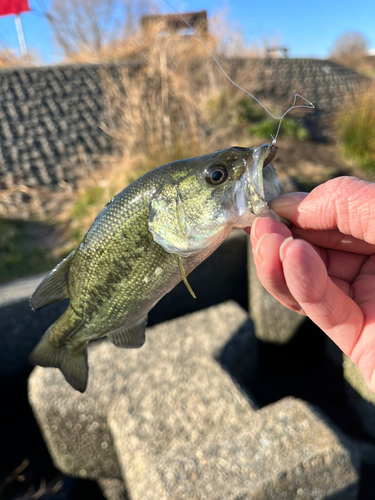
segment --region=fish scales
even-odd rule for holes
[[[96,331],[104,329],[111,331],[126,325],[126,317],[131,322],[149,310],[157,299],[181,280],[177,262],[173,255],[164,251],[162,247],[153,241],[148,225],[151,198],[163,176],[163,167],[156,175],[146,175],[141,182],[135,182],[111,201],[99,216],[75,253],[69,276],[69,289],[71,293],[71,306],[83,320],[80,338],[75,338],[71,334],[65,339],[61,339],[74,349],[83,342],[97,338]],[[56,337],[60,334],[56,323]],[[84,277],[84,283],[75,276]],[[55,335],[52,329],[51,336]]]
[[[107,335],[114,344],[120,347],[139,347],[144,343],[148,311],[183,278],[187,285],[186,276],[222,243],[233,227],[244,227],[250,225],[255,216],[265,211],[269,214],[266,199],[280,194],[282,190],[272,164],[267,164],[267,194],[263,186],[263,166],[271,152],[268,144],[258,148],[231,148],[200,157],[174,162],[154,169],[138,179],[112,199],[101,212],[77,249],[53,270],[38,287],[31,299],[31,307],[38,308],[68,296],[70,300],[67,310],[47,331],[31,355],[31,363],[60,368],[68,382],[75,388],[83,392],[86,388],[88,375],[87,342]]]

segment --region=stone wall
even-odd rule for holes
[[[83,171],[83,166],[94,165],[99,155],[112,155],[115,150],[114,140],[101,129],[101,124],[107,122],[105,99],[102,86],[102,72],[108,71],[118,75],[116,64],[89,65],[85,64],[34,68],[22,68],[0,71],[0,189],[6,189],[15,184],[22,184],[29,187],[41,185],[56,186],[63,181],[73,185]],[[295,93],[302,94],[315,104],[316,108],[305,121],[314,137],[321,138],[327,136],[327,114],[339,104],[343,95],[353,91],[365,78],[350,70],[330,61],[310,59],[235,59],[225,63],[233,80],[249,82],[246,88],[255,88],[257,97],[273,100],[277,103],[291,102]],[[215,67],[214,61],[206,60],[201,64],[209,64]]]
[[[278,106],[282,105],[282,109],[288,109],[287,105],[292,106],[294,94],[299,94],[314,104],[315,109],[309,113],[301,120],[308,129],[313,138],[319,140],[325,140],[331,136],[331,125],[332,113],[340,106],[347,95],[351,95],[362,85],[367,83],[368,79],[352,70],[329,60],[311,59],[244,59],[231,61],[231,76],[235,81],[243,77],[243,72],[247,72],[249,81],[255,90],[257,97],[273,102]],[[295,111],[289,116],[296,116]],[[301,100],[299,104],[305,104]]]
[[[78,65],[76,66],[57,66],[0,71],[0,188],[7,188],[14,184],[24,184],[28,186],[45,185],[57,185],[60,181],[71,182],[80,174],[73,168],[83,162],[82,154],[90,158],[97,154],[111,154],[113,150],[113,140],[101,130],[100,125],[105,119],[105,105],[101,86],[100,65]]]

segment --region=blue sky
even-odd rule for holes
[[[360,0],[356,2],[345,0],[308,0],[303,2],[295,0],[268,0],[268,2],[237,0],[226,1],[200,0],[187,1],[177,0],[169,0],[180,12],[207,9],[210,17],[222,11],[227,13],[227,22],[233,29],[241,29],[248,44],[261,40],[265,37],[278,37],[282,45],[289,48],[291,57],[327,57],[335,39],[345,30],[354,30],[362,32],[370,41],[370,48],[375,48],[375,0]],[[48,63],[57,62],[62,54],[53,42],[53,37],[46,20],[32,13],[25,13],[21,15],[27,46],[42,55],[43,62]],[[0,42],[18,51],[18,44],[13,15],[0,18]],[[31,8],[40,11],[38,6],[43,4],[40,0],[29,0]],[[162,5],[163,12],[171,12],[167,5]],[[51,0],[44,0],[44,4],[49,7]]]

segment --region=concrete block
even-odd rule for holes
[[[249,309],[251,318],[254,323],[255,336],[262,341],[271,343],[282,344],[288,342],[294,335],[303,322],[305,317],[283,306],[263,287],[258,278],[256,269],[253,260],[251,243],[249,241],[248,252],[249,299]]]
[[[125,489],[123,481],[118,479],[98,479],[98,483],[106,500],[130,500]]]
[[[103,477],[120,478],[119,468],[115,466],[113,443],[106,421],[110,405],[116,406],[118,397],[126,393],[132,408],[138,408],[138,427],[141,432],[147,433],[147,422],[158,413],[166,416],[157,434],[161,441],[158,446],[168,446],[168,440],[178,436],[181,441],[192,440],[194,436],[203,436],[212,425],[220,426],[222,421],[237,413],[244,418],[251,407],[250,403],[234,385],[231,378],[213,358],[248,318],[246,312],[233,302],[221,305],[147,329],[145,346],[138,350],[127,350],[117,348],[107,341],[97,342],[89,350],[90,371],[88,388],[83,395],[71,388],[58,369],[35,368],[29,380],[29,398],[56,466],[68,475],[97,479]]]
[[[117,457],[113,447],[113,441],[107,426],[107,409],[111,401],[109,395],[105,394],[99,397],[100,389],[88,391],[82,396],[68,386],[56,369],[44,369],[37,367],[33,372],[29,380],[29,399],[53,461],[58,469],[65,474],[70,476],[94,479],[105,478],[121,478]]]
[[[245,395],[216,361],[234,335],[255,337],[246,312],[235,303],[229,302],[147,329],[145,346],[138,350],[120,350],[106,341],[98,342],[89,350],[90,376],[87,392],[83,395],[70,388],[58,370],[36,368],[29,379],[29,398],[56,466],[69,475],[98,479],[122,479],[131,499],[240,499],[320,499],[355,500],[358,488],[357,457],[348,444],[313,410],[303,402],[289,398],[260,410],[249,395]],[[256,363],[256,349],[247,361],[251,371]]]
[[[349,404],[355,412],[357,420],[364,432],[373,438],[375,438],[375,394],[368,388],[363,376],[356,365],[352,362],[348,356],[343,355],[343,374],[346,381],[346,395]]]
[[[111,414],[111,427],[116,437],[115,442],[125,481],[131,494],[132,500],[206,499],[225,500],[240,499],[263,500],[299,499],[314,500],[328,499],[343,500],[356,500],[358,492],[358,460],[332,430],[310,406],[299,400],[287,398],[260,411],[252,414],[251,425],[246,424],[242,432],[236,433],[230,425],[213,429],[201,440],[182,444],[177,441],[170,443],[169,448],[154,448],[137,433],[132,425],[128,426],[121,425],[121,414],[128,411],[125,397]]]

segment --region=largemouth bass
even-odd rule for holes
[[[43,280],[29,301],[33,310],[69,297],[69,306],[57,321],[50,326],[31,354],[29,362],[42,366],[59,368],[71,386],[84,393],[88,378],[87,343],[106,335],[117,347],[136,348],[144,345],[148,311],[183,279],[189,289],[186,276],[214,251],[225,239],[233,227],[249,227],[256,216],[270,214],[267,202],[283,192],[271,161],[276,153],[276,147],[266,144],[257,148],[234,147],[203,156],[178,161],[158,167],[138,179],[113,198],[100,213],[79,246]]]

